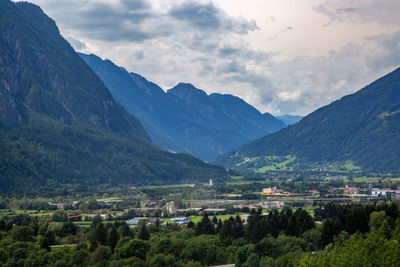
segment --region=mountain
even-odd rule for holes
[[[304,117],[302,116],[286,114],[281,116],[276,116],[276,118],[282,121],[287,125],[295,124],[296,123],[302,119]]]
[[[283,128],[285,124],[270,114],[264,115],[241,99],[232,95],[214,94],[207,95],[204,91],[199,89],[188,83],[180,83],[165,93],[160,87],[137,74],[131,73],[107,60],[103,60],[95,55],[79,54],[104,82],[116,100],[122,104],[127,110],[138,117],[154,143],[166,149],[173,151],[189,153],[204,160],[209,161],[221,154],[235,149],[241,145]]]
[[[349,161],[366,171],[386,173],[400,173],[400,68],[399,68],[358,91],[317,110],[305,117],[301,121],[278,132],[261,138],[241,147],[237,151],[224,155],[217,159],[216,163],[231,167],[245,166],[244,161],[253,162],[253,169],[260,171],[258,167],[254,168],[255,161],[270,159],[274,156],[284,156],[293,163],[294,155],[297,162],[320,162],[318,163],[341,161]]]
[[[163,151],[151,143],[150,138],[137,118],[130,114],[115,100],[99,78],[62,37],[54,21],[45,15],[39,7],[29,3],[0,0],[0,147],[0,191],[20,190],[44,186],[50,190],[66,184],[78,185],[119,184],[157,184],[205,181],[211,176],[222,178],[227,174],[223,168],[209,165],[189,155],[171,153]]]

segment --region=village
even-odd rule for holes
[[[357,187],[346,185],[339,187],[330,187],[324,195],[317,189],[310,189],[303,192],[290,192],[275,186],[263,187],[252,192],[251,197],[246,196],[243,192],[234,192],[218,194],[211,198],[203,199],[189,199],[185,201],[173,199],[165,202],[165,198],[147,196],[145,201],[139,199],[134,206],[126,204],[129,197],[124,196],[90,199],[84,202],[76,200],[71,202],[48,202],[49,205],[54,207],[58,210],[66,210],[68,219],[78,224],[91,221],[96,216],[105,221],[124,220],[131,227],[135,227],[143,220],[150,224],[172,224],[185,225],[191,222],[197,223],[204,213],[223,220],[231,216],[240,215],[245,224],[248,215],[252,209],[261,209],[265,216],[273,209],[281,210],[286,207],[307,209],[313,215],[313,210],[327,203],[375,203],[379,201],[388,201],[400,197],[400,188],[376,188],[370,183],[367,187]],[[211,177],[209,183],[199,188],[199,190],[216,190]],[[189,185],[179,188],[182,192],[185,188],[196,191],[196,185]],[[131,190],[141,190],[135,187]]]

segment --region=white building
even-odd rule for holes
[[[182,225],[186,224],[190,222],[190,218],[182,217],[178,217],[176,218],[172,218],[170,221],[170,223],[176,223]]]

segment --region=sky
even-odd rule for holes
[[[305,115],[346,95],[354,92],[400,66],[400,0],[192,0],[30,0],[42,8],[47,15],[54,19],[62,34],[77,51],[96,54],[104,59],[109,59],[131,72],[137,73],[156,83],[166,90],[181,82],[188,82],[210,94],[214,92],[237,95],[261,111],[276,115],[291,114]]]

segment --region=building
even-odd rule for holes
[[[375,196],[392,197],[396,195],[397,191],[398,190],[393,190],[389,188],[383,188],[381,189],[377,188],[373,188],[371,191],[371,196]]]
[[[174,214],[177,212],[177,209],[174,202],[172,201],[169,202],[162,207],[162,209],[165,209],[169,215]]]
[[[287,197],[292,195],[288,192],[284,192],[281,190],[277,189],[277,187],[275,186],[273,187],[263,188],[261,195],[267,196],[270,197]]]
[[[212,177],[210,177],[209,182],[209,186],[212,186],[213,185],[213,181]]]
[[[176,218],[172,218],[170,221],[170,223],[176,223],[180,225],[188,224],[190,222],[190,218],[182,217],[178,217]]]
[[[272,187],[264,188],[263,187],[262,194],[267,194],[265,195],[270,194],[274,194],[278,193],[278,191],[276,187],[276,186]]]
[[[359,190],[356,188],[348,188],[347,190],[346,188],[343,192],[344,195],[348,195],[351,196],[355,195],[359,193]]]
[[[147,221],[147,225],[156,223],[157,219],[162,223],[163,221],[162,219],[154,217],[135,217],[137,218],[133,218],[125,222],[127,223],[129,227],[136,227],[140,221],[145,220],[143,221]]]
[[[263,208],[269,209],[272,208],[282,208],[284,205],[285,204],[284,201],[266,201],[268,202],[264,202],[259,205]]]
[[[53,206],[57,206],[57,208],[61,209],[65,209],[65,208],[70,206],[75,207],[78,203],[78,201],[75,201],[71,203],[56,203],[48,202],[49,205]]]

